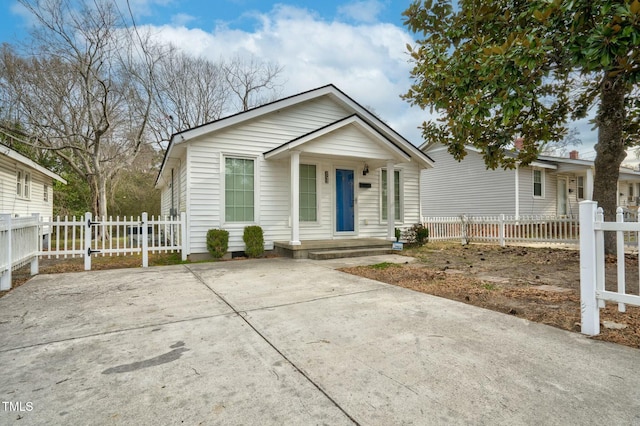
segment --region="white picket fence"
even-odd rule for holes
[[[11,286],[11,271],[32,262],[31,273],[38,274],[38,257],[61,258],[84,257],[84,270],[90,270],[92,256],[117,256],[140,255],[142,267],[148,267],[149,252],[181,252],[182,260],[186,260],[187,252],[184,241],[186,236],[186,218],[183,212],[180,217],[148,217],[147,212],[138,217],[93,218],[91,213],[86,213],[84,217],[58,217],[52,220],[41,220],[36,216],[31,217],[11,218],[9,214],[0,216],[0,266],[0,290],[8,290]]]
[[[626,294],[625,259],[625,240],[633,240],[637,242],[640,235],[640,222],[626,222],[622,208],[617,208],[616,222],[605,222],[602,208],[598,208],[596,202],[583,200],[580,204],[580,280],[581,310],[581,333],[589,335],[596,335],[600,333],[600,326],[599,309],[604,307],[606,301],[613,301],[618,303],[618,310],[624,313],[626,309],[626,304],[640,306],[640,295]],[[617,281],[617,291],[608,291],[605,287],[605,240],[604,231],[616,232]],[[637,258],[640,265],[640,251]]]
[[[31,263],[31,275],[38,274],[38,262],[39,248],[38,244],[39,236],[39,219],[38,215],[25,217],[13,218],[8,214],[2,214],[0,217],[0,291],[11,289],[11,271]]]
[[[471,242],[498,243],[502,246],[509,244],[540,242],[546,243],[569,244],[579,244],[579,223],[578,218],[549,216],[509,216],[502,214],[497,216],[471,216],[463,215],[456,217],[426,217],[422,219],[423,224],[429,231],[429,241],[458,240],[465,244]]]

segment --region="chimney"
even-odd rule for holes
[[[516,150],[521,150],[523,149],[523,145],[524,139],[521,137],[517,137],[514,142],[514,146]]]
[[[576,150],[572,150],[569,154],[569,158],[574,160],[579,159],[579,152]]]

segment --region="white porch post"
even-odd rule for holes
[[[387,214],[388,228],[387,239],[391,241],[395,241],[395,196],[394,192],[395,188],[394,177],[395,177],[394,168],[394,163],[390,159],[387,163]]]
[[[593,194],[593,183],[594,179],[593,174],[593,170],[590,168],[586,170],[586,175],[585,200],[592,200]]]
[[[291,230],[291,238],[290,245],[301,245],[299,234],[299,184],[300,180],[299,176],[300,164],[300,151],[292,151],[290,157],[291,173],[290,171],[291,179]]]

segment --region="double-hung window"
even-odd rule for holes
[[[395,206],[394,211],[394,217],[396,221],[401,220],[402,205],[401,207],[400,180],[400,170],[394,170],[394,202]],[[382,168],[381,185],[381,196],[382,220],[388,220],[387,192],[387,170]]]
[[[254,222],[254,159],[230,158],[225,158],[225,222]]]
[[[30,173],[20,169],[16,170],[16,195],[20,198],[29,199],[30,197],[31,181],[31,177]]]
[[[316,165],[300,164],[299,213],[299,219],[303,222],[317,222],[317,188]]]
[[[584,177],[582,176],[578,176],[577,179],[577,198],[580,199],[584,199]]]
[[[544,198],[544,174],[543,170],[539,169],[533,169],[533,196],[535,197]]]

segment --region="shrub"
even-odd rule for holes
[[[396,241],[398,241],[399,242],[402,235],[402,232],[400,228],[395,228],[395,235]]]
[[[410,228],[405,231],[405,238],[408,243],[414,245],[421,246],[428,243],[429,237],[429,229],[425,227],[420,223],[416,223]]]
[[[245,254],[249,257],[253,258],[261,256],[264,252],[264,242],[263,231],[261,227],[256,225],[251,226],[244,227],[243,239],[245,246]]]
[[[206,236],[206,241],[207,249],[213,258],[218,259],[222,258],[228,250],[229,233],[227,230],[217,229],[209,229]]]

